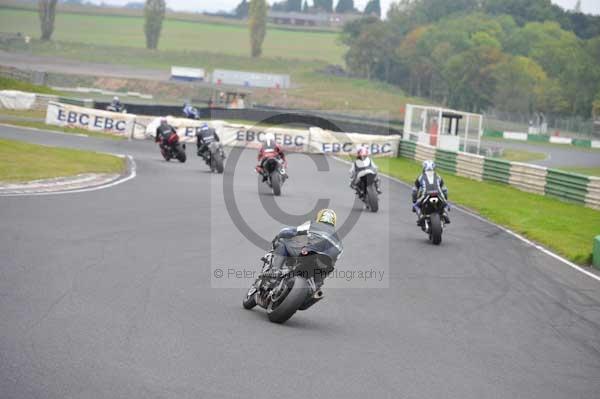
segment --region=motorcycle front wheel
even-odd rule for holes
[[[373,184],[372,184],[367,187],[367,201],[370,211],[375,213],[378,212],[379,207],[378,202],[378,194]]]

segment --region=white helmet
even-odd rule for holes
[[[426,171],[434,171],[436,167],[435,162],[431,160],[425,160],[422,165],[424,173]]]
[[[119,102],[120,100],[118,96],[114,96],[113,99],[114,102]]]
[[[273,133],[269,132],[267,132],[264,137],[264,141],[267,145],[271,145],[271,143],[275,144],[275,137]]]

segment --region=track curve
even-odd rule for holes
[[[242,310],[243,288],[212,288],[214,265],[245,265],[254,269],[263,251],[247,241],[229,219],[222,196],[221,176],[211,175],[195,156],[187,164],[164,163],[152,142],[121,142],[2,128],[0,136],[45,144],[131,154],[138,165],[136,180],[101,191],[60,196],[0,199],[0,397],[5,398],[166,398],[246,398],[269,392],[283,397],[406,398],[590,398],[600,392],[600,283],[569,268],[491,225],[456,211],[440,247],[432,247],[416,227],[408,205],[409,189],[389,181],[378,214],[361,214],[357,224],[344,239],[345,253],[337,268],[371,264],[389,252],[389,288],[357,289],[326,289],[326,299],[307,312],[299,312],[284,326],[270,324],[263,312]],[[278,204],[298,215],[311,209],[317,199],[327,195],[342,220],[353,212],[352,194],[347,186],[347,165],[329,161],[329,172],[316,173],[314,161],[303,155],[290,156],[290,179]],[[236,171],[236,200],[248,224],[265,236],[274,234],[282,224],[264,216],[252,172],[254,153],[243,153]]]

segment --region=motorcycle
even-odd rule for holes
[[[115,106],[111,104],[107,106],[106,111],[121,113],[125,114],[127,113],[127,109],[122,105],[118,106]]]
[[[366,208],[372,212],[378,212],[379,207],[378,198],[378,194],[376,186],[377,172],[372,168],[366,168],[358,172],[356,179],[358,181],[355,186],[356,194],[365,204]]]
[[[211,170],[211,172],[216,172],[220,174],[224,172],[224,165],[225,153],[222,145],[220,142],[212,141],[208,146],[208,150],[206,153],[205,159]]]
[[[323,280],[333,271],[335,263],[343,251],[341,244],[337,235],[321,231],[314,231],[305,236],[298,236],[285,243],[289,256],[281,270],[273,273],[270,269],[272,258],[272,251],[266,254],[261,260],[263,264],[262,272],[248,291],[242,302],[243,307],[249,310],[258,305],[266,310],[270,321],[276,323],[283,323],[290,319],[298,310],[302,311],[307,309],[325,297],[322,290]]]
[[[445,224],[443,215],[447,204],[447,200],[443,192],[436,182],[434,171],[428,171],[425,173],[426,179],[425,185],[417,202],[420,213],[423,220],[421,228],[428,236],[430,241],[435,245],[439,245],[442,240],[442,235]]]
[[[198,109],[194,107],[190,107],[192,108],[184,108],[183,113],[185,117],[189,119],[197,120],[201,117],[200,116]]]
[[[185,163],[186,159],[186,155],[185,151],[186,147],[184,142],[183,144],[179,142],[179,137],[176,132],[171,132],[168,137],[164,140],[161,136],[159,140],[159,145],[162,155],[167,162],[174,157],[182,163]]]
[[[283,164],[283,160],[279,158],[266,158],[262,164],[264,171],[263,173],[267,176],[267,183],[272,190],[275,196],[281,196],[281,188],[283,184],[288,177],[285,169]]]

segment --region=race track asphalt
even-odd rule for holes
[[[47,398],[246,398],[250,397],[321,398],[596,398],[600,389],[600,283],[522,242],[494,226],[455,210],[441,246],[431,246],[416,226],[408,204],[409,188],[387,180],[379,214],[367,214],[353,208],[353,197],[347,185],[347,165],[320,157],[290,155],[289,179],[277,204],[290,214],[308,212],[318,198],[329,199],[341,220],[358,215],[358,222],[344,238],[345,253],[336,267],[340,270],[378,269],[385,273],[388,288],[340,288],[368,282],[327,281],[324,300],[282,325],[271,324],[261,310],[246,311],[240,306],[248,281],[214,279],[216,268],[256,268],[265,248],[257,248],[236,228],[225,207],[222,182],[227,176],[211,175],[195,155],[185,164],[162,161],[154,143],[103,140],[1,127],[0,137],[132,155],[137,163],[137,178],[118,186],[94,192],[52,196],[0,198],[0,397],[6,399]],[[269,240],[281,226],[259,204],[273,199],[251,173],[256,154],[244,151],[235,170],[233,191],[242,217],[258,234]],[[318,172],[313,161],[328,164],[329,172]]]
[[[511,140],[482,140],[482,145],[488,147],[505,148],[521,150],[546,154],[546,159],[530,161],[529,163],[553,168],[570,167],[590,168],[595,167],[600,167],[600,150],[585,149],[578,147],[566,145],[559,145],[539,144],[528,142],[522,142]]]

